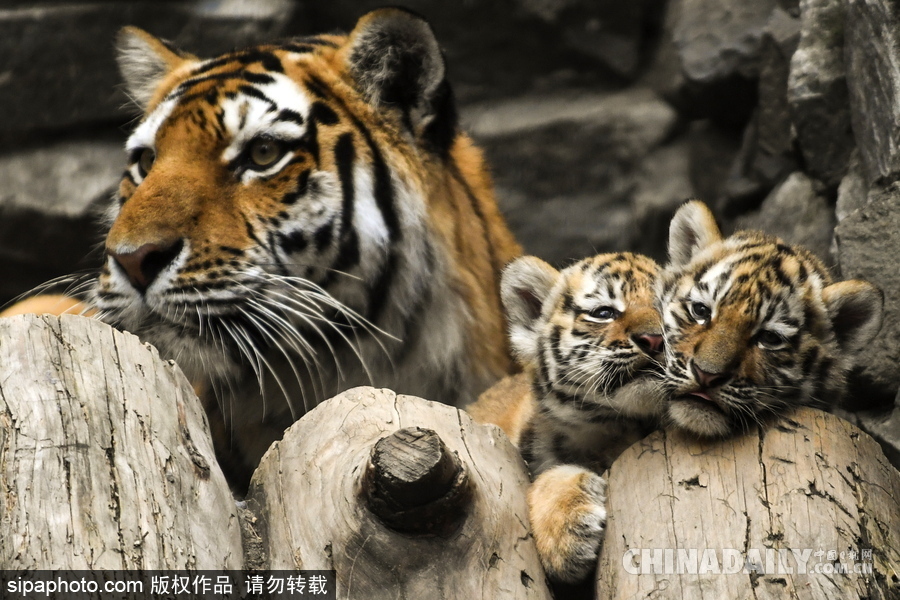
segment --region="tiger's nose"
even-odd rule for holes
[[[143,293],[166,267],[178,256],[184,245],[184,241],[180,239],[168,244],[144,244],[134,252],[119,253],[107,248],[107,252],[118,266],[123,271],[134,288]]]
[[[695,378],[699,384],[708,389],[721,386],[728,382],[731,378],[731,373],[710,373],[703,370],[697,366],[697,364],[692,362],[692,368]]]
[[[652,356],[657,354],[661,351],[663,343],[662,335],[656,334],[637,334],[632,337],[633,342],[643,351],[647,354]]]

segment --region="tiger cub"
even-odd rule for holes
[[[658,307],[663,318],[665,342],[665,369],[662,384],[668,398],[668,418],[673,426],[707,438],[735,434],[800,405],[829,409],[843,397],[853,353],[868,344],[878,332],[882,321],[883,295],[879,289],[865,281],[853,280],[833,283],[824,265],[808,251],[757,231],[740,231],[724,239],[709,209],[700,201],[689,201],[678,210],[670,225],[669,250],[670,262],[661,275]]]
[[[155,344],[164,357],[175,359],[193,382],[202,388],[221,463],[244,484],[261,456],[292,422],[317,403],[355,385],[374,385],[456,405],[474,396],[511,370],[498,278],[503,266],[522,253],[499,212],[482,154],[460,129],[442,52],[428,23],[401,9],[381,9],[363,16],[349,35],[321,35],[256,46],[209,59],[194,57],[139,29],[127,28],[120,34],[118,59],[128,92],[144,115],[126,143],[128,160],[117,195],[109,206],[105,261],[88,300],[103,320]]]
[[[560,272],[536,257],[527,256],[514,261],[504,270],[501,282],[502,300],[508,315],[511,346],[525,372],[488,390],[468,410],[477,422],[498,424],[519,448],[535,479],[527,497],[535,541],[548,576],[567,583],[583,580],[595,566],[605,525],[605,481],[599,476],[624,450],[654,429],[664,409],[656,379],[657,357],[662,350],[661,324],[653,303],[657,265],[648,257],[627,253],[599,255],[576,263]]]

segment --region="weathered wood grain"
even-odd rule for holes
[[[472,487],[467,468],[461,463],[457,455],[449,450],[434,430],[417,427],[406,427],[382,438],[373,447],[362,484],[362,490],[369,509],[386,525],[395,531],[413,534],[433,534],[447,537],[464,521],[471,507]]]
[[[22,316],[0,319],[0,569],[238,569],[243,565],[237,509],[213,454],[205,416],[187,380],[173,363],[161,360],[155,349],[98,321],[76,316]]]
[[[878,444],[846,421],[821,411],[803,409],[767,428],[736,439],[704,444],[680,435],[657,432],[624,453],[608,471],[609,523],[598,569],[597,592],[599,599],[666,598],[730,598],[867,599],[900,597],[900,475],[886,460]],[[762,560],[765,575],[750,569],[732,574],[677,574],[677,553],[671,569],[652,555],[646,557],[669,573],[655,573],[648,563],[637,575],[625,570],[626,559],[634,571],[644,555],[626,558],[626,551],[646,549],[699,549],[697,569],[701,566],[703,549],[714,549],[721,564],[724,549],[738,550],[741,559]],[[873,574],[799,572],[799,564],[790,553],[783,564],[794,572],[778,572],[778,565],[765,566],[767,549],[825,551],[825,557],[808,556],[807,571],[812,571],[817,563],[829,563],[827,551],[845,552],[844,562],[852,562],[847,552],[873,549]]]
[[[528,526],[525,492],[529,481],[523,462],[498,427],[477,425],[467,414],[447,406],[372,388],[353,388],[314,409],[287,431],[283,440],[275,444],[264,457],[252,480],[248,506],[255,513],[260,563],[272,569],[336,569],[339,597],[366,599],[394,598],[401,599],[437,598],[465,600],[504,598],[550,598]],[[369,510],[365,497],[365,473],[376,442],[407,426],[432,430],[466,470],[471,492],[462,524],[445,535],[419,535],[394,531]]]

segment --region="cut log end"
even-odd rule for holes
[[[399,430],[379,440],[374,446],[363,482],[363,492],[370,510],[386,525],[394,530],[409,533],[447,535],[455,531],[464,518],[471,494],[468,476],[457,455],[449,451],[436,432],[431,430],[412,427]]]

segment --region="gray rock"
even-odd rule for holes
[[[776,4],[775,0],[759,0],[751,3],[738,0],[675,0],[678,4],[679,17],[674,28],[674,40],[679,50],[685,75],[691,82],[702,83],[719,81],[737,75],[754,80],[759,74],[759,55],[764,28]]]
[[[838,187],[837,200],[835,211],[836,220],[839,224],[848,216],[857,210],[865,206],[868,200],[868,193],[869,189],[860,160],[858,150],[853,150],[848,162],[848,170]]]
[[[606,252],[629,250],[634,226],[634,216],[631,206],[623,202],[610,205],[603,194],[583,194],[551,197],[537,202],[520,189],[508,188],[501,182],[497,187],[498,198],[509,225],[522,245],[526,254],[538,256],[559,267],[564,266],[586,256]]]
[[[789,14],[794,17],[798,17],[800,13],[800,0],[778,0],[779,7],[785,11]]]
[[[844,3],[840,0],[800,0],[802,29],[799,45],[792,58],[787,95],[790,105],[801,151],[809,174],[831,187],[837,186],[846,171],[850,153],[855,146],[851,127],[849,102],[844,61]]]
[[[675,42],[673,32],[678,15],[677,2],[666,2],[660,9],[661,16],[660,31],[655,40],[655,47],[646,67],[639,80],[640,84],[653,90],[684,114],[693,115],[690,98],[687,93],[687,82],[681,67],[681,62]]]
[[[893,180],[900,176],[900,128],[896,127],[900,119],[900,5],[893,0],[847,0],[845,33],[847,81],[849,85],[852,126],[869,181],[884,178]]]
[[[44,147],[0,156],[0,181],[4,182],[0,195],[0,263],[4,264],[0,298],[7,300],[52,277],[96,265],[100,258],[95,256],[94,264],[86,258],[99,241],[97,224],[99,207],[105,204],[119,183],[125,159],[121,140],[114,135],[97,139],[60,142]]]
[[[900,204],[900,182],[888,185],[877,185],[869,190],[866,203],[844,217],[836,227],[835,234],[841,276],[845,279],[860,278],[878,285],[885,294],[885,317],[882,329],[874,341],[861,354],[857,362],[861,367],[860,375],[862,384],[874,395],[894,397],[900,385],[900,345],[896,342],[900,334],[900,269],[896,268],[900,253],[900,213],[897,209]]]
[[[756,209],[776,184],[797,168],[796,162],[791,152],[772,153],[761,144],[760,112],[757,112],[746,127],[739,152],[736,155],[723,191],[716,204],[719,213],[726,218],[733,218],[747,211]]]
[[[721,127],[708,120],[691,122],[687,136],[690,141],[690,176],[692,185],[698,197],[713,206],[723,194],[733,163],[741,148],[741,136],[739,131]]]
[[[841,181],[837,190],[837,199],[835,207],[835,220],[839,225],[845,218],[866,205],[868,198],[869,189],[859,155],[858,149],[854,149],[849,158],[847,173]],[[831,255],[834,265],[839,265],[839,251],[836,236],[832,234]]]
[[[831,262],[830,249],[834,224],[834,210],[825,198],[816,194],[812,181],[801,172],[794,172],[778,185],[764,201],[757,212],[740,217],[735,221],[738,229],[757,229],[779,237],[791,244],[799,244],[810,250],[827,264]]]
[[[888,459],[896,468],[900,469],[900,393],[891,408],[885,411],[863,411],[856,414],[856,424],[864,431],[873,437],[882,447]]]
[[[568,47],[595,58],[619,75],[630,78],[635,76],[641,57],[643,43],[645,14],[649,3],[644,1],[622,2],[615,0],[519,0],[520,6],[528,13],[535,15],[561,31],[563,40]]]
[[[637,186],[632,197],[633,218],[631,250],[643,253],[661,261],[666,258],[669,223],[677,208],[686,200],[696,196],[690,175],[691,165],[690,147],[691,141],[688,137],[683,137],[651,152],[640,165]]]
[[[794,137],[792,133],[790,108],[787,98],[787,91],[791,59],[795,52],[800,38],[800,21],[777,7],[772,13],[765,27],[760,55],[759,99],[758,120],[758,142],[760,151],[771,156],[790,156],[793,152]]]
[[[755,99],[756,78],[759,74],[759,60],[765,26],[776,4],[776,0],[756,0],[752,2],[741,0],[672,0],[670,19],[671,35],[679,56],[694,110],[701,116],[707,116],[732,123],[744,121],[752,109]]]
[[[468,106],[463,115],[462,126],[478,139],[489,141],[511,135],[519,135],[530,132],[542,132],[561,127],[574,126],[583,142],[592,139],[599,129],[604,132],[603,144],[616,145],[607,151],[633,160],[667,138],[676,124],[677,116],[674,110],[648,89],[631,88],[621,92],[611,93],[578,92],[540,96],[535,95],[507,101]],[[577,140],[562,138],[562,142],[573,146]]]
[[[18,8],[0,11],[0,111],[0,132],[65,126],[101,121],[122,120],[132,111],[123,109],[126,99],[118,89],[120,78],[115,64],[113,45],[116,32],[124,25],[136,25],[200,55],[215,54],[279,34],[290,17],[293,4],[288,0],[266,0],[254,3],[233,0],[224,2],[109,2],[75,5],[42,4],[38,7]]]
[[[628,249],[634,233],[629,221],[633,216],[632,202],[642,177],[645,158],[671,135],[677,121],[676,112],[649,90],[633,89],[621,93],[605,94],[559,95],[468,107],[463,114],[465,127],[485,150],[495,176],[500,204],[514,231],[527,250],[558,264],[597,252]]]
[[[399,4],[417,12],[430,21],[447,59],[449,77],[458,100],[464,104],[519,95],[535,89],[551,90],[589,85],[609,85],[610,71],[595,55],[574,47],[566,37],[565,23],[556,21],[557,16],[564,21],[568,11],[593,5],[587,0],[521,0],[446,2],[431,0],[405,0]],[[301,17],[295,21],[298,30],[308,33],[336,30],[348,31],[364,12],[393,3],[385,0],[329,0],[300,3]],[[583,29],[590,24],[583,22],[579,26]],[[612,5],[608,0],[602,6]]]
[[[716,203],[720,214],[728,218],[756,208],[773,186],[798,167],[794,149],[795,141],[787,95],[790,61],[799,41],[800,21],[776,6],[765,25],[760,52],[760,69],[758,87],[758,106],[744,133],[740,150],[731,167],[728,179]]]

